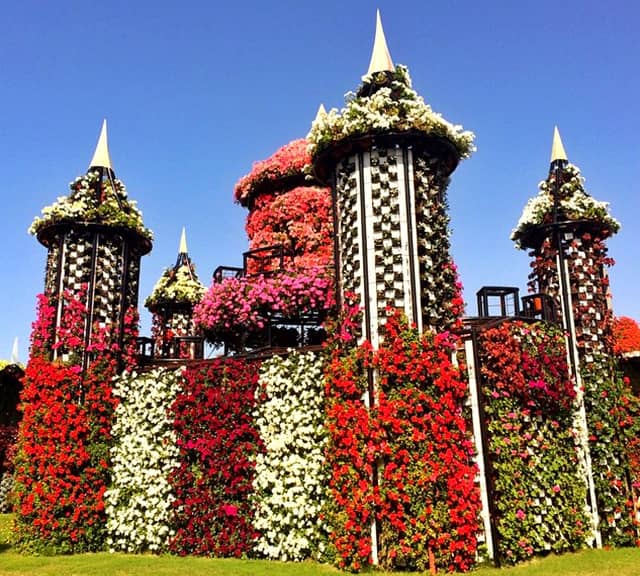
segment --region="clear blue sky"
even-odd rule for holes
[[[68,182],[87,170],[104,116],[108,119],[110,148],[115,170],[143,211],[146,225],[156,233],[153,252],[142,260],[141,301],[147,296],[164,268],[175,261],[181,227],[186,225],[190,252],[206,285],[217,264],[238,265],[247,244],[244,228],[245,211],[231,201],[233,184],[258,160],[267,157],[281,145],[306,134],[319,104],[340,108],[345,92],[355,89],[368,66],[375,25],[375,9],[379,6],[393,61],[408,65],[417,91],[446,118],[476,132],[478,152],[456,170],[449,189],[453,251],[464,284],[469,313],[476,314],[475,293],[482,285],[515,285],[525,289],[529,260],[524,252],[516,251],[508,238],[524,205],[547,173],[554,124],[558,123],[569,159],[581,168],[592,196],[607,201],[624,228],[608,245],[617,263],[611,274],[615,313],[640,319],[638,294],[640,251],[640,114],[639,34],[640,8],[632,0],[429,1],[353,0],[244,2],[166,1],[23,0],[4,3],[0,27],[0,191],[3,208],[0,242],[3,256],[0,289],[0,359],[9,357],[14,336],[20,337],[20,359],[25,360],[37,293],[42,292],[46,250],[26,232],[34,216],[68,190]],[[143,331],[148,329],[147,313],[143,310]]]

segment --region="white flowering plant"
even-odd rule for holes
[[[265,446],[265,453],[257,455],[254,484],[255,527],[261,534],[255,546],[255,553],[270,559],[286,561],[322,557],[327,539],[327,531],[321,518],[321,511],[325,505],[328,480],[324,457],[326,434],[324,423],[324,403],[322,359],[313,353],[291,352],[286,358],[274,357],[264,362],[260,368],[259,387],[256,393],[259,404],[254,414],[255,422]]]
[[[379,84],[377,89],[364,91],[360,89],[357,94],[347,93],[346,106],[339,111],[333,108],[325,114],[320,114],[313,123],[307,138],[310,152],[313,156],[340,141],[351,137],[386,131],[406,132],[411,131],[421,132],[426,135],[443,137],[453,144],[461,158],[468,158],[475,149],[473,133],[449,122],[433,110],[413,89],[408,70],[404,65],[398,65],[390,76],[385,72],[375,72],[363,78],[364,86]]]
[[[70,185],[71,193],[67,196],[61,196],[51,205],[43,208],[41,217],[36,217],[29,228],[29,233],[36,235],[48,227],[57,224],[67,222],[86,222],[127,228],[140,234],[149,240],[153,237],[152,232],[144,226],[141,212],[137,207],[136,202],[128,199],[126,188],[123,182],[117,179],[110,179],[100,182],[100,173],[96,171],[91,171],[86,174],[75,179]]]
[[[620,229],[620,224],[609,212],[608,203],[595,200],[585,190],[584,185],[585,181],[576,165],[568,164],[563,170],[562,183],[558,192],[558,221],[569,221],[585,220],[597,223],[606,231],[607,236],[614,234]],[[526,248],[527,237],[533,230],[541,225],[551,224],[553,220],[554,202],[555,175],[550,173],[550,177],[539,184],[539,194],[528,201],[516,226],[512,232],[511,237],[517,248],[522,249]]]
[[[183,263],[179,266],[165,269],[161,277],[155,285],[151,294],[145,301],[145,306],[152,307],[156,304],[164,302],[182,303],[195,305],[201,300],[205,293],[206,289],[197,276],[193,264],[189,261],[187,264]]]
[[[161,552],[174,532],[171,525],[172,505],[175,499],[168,477],[179,465],[179,456],[170,408],[180,388],[181,376],[180,371],[158,368],[145,374],[124,373],[115,380],[113,394],[121,400],[115,411],[115,419],[112,429],[114,444],[111,450],[112,466],[112,482],[105,495],[108,534],[107,543],[111,551],[122,551],[134,553],[146,551]]]

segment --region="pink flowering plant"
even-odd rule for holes
[[[334,306],[333,279],[324,267],[311,267],[304,270],[226,279],[219,283],[213,284],[199,304],[194,308],[194,321],[204,332],[210,342],[215,345],[226,344],[233,348],[242,348],[252,336],[258,335],[265,329],[272,318],[296,319],[302,316],[315,315],[322,317]]]
[[[250,173],[242,177],[236,184],[234,188],[234,199],[241,204],[247,206],[254,196],[260,194],[260,188],[266,183],[293,176],[301,176],[306,166],[310,164],[311,159],[307,150],[308,142],[304,139],[299,139],[291,142],[281,148],[268,159],[255,162]]]

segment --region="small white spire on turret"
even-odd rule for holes
[[[186,236],[186,230],[183,226],[182,230],[179,247],[179,254],[186,254],[188,253]]]
[[[94,168],[106,168],[110,170],[113,170],[108,147],[107,128],[107,121],[104,119],[99,137],[94,154],[89,166],[89,169]]]
[[[381,20],[380,11],[377,9],[376,28],[373,50],[367,74],[368,75],[375,72],[385,71],[389,71],[393,72],[395,69],[387,45]]]
[[[559,160],[564,161],[568,161],[567,157],[560,135],[559,131],[557,126],[554,126],[554,131],[552,147],[551,156],[551,163]]]

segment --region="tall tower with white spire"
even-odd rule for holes
[[[368,70],[356,94],[340,112],[334,109],[316,118],[308,138],[313,145],[314,169],[320,178],[332,184],[336,225],[336,263],[340,293],[355,293],[363,310],[362,336],[378,346],[380,325],[385,322],[387,307],[400,308],[419,329],[443,329],[452,325],[463,309],[450,252],[447,206],[445,196],[450,176],[461,158],[467,157],[473,150],[473,135],[451,124],[436,114],[412,88],[407,68],[393,65],[378,12],[374,45]]]
[[[98,332],[111,343],[123,347],[127,315],[137,313],[139,278],[141,256],[151,251],[151,232],[144,227],[141,214],[134,202],[129,200],[124,184],[115,177],[108,146],[106,119],[103,124],[95,151],[86,174],[75,179],[70,186],[71,192],[43,210],[41,217],[35,219],[30,230],[48,250],[45,274],[45,294],[56,310],[49,343],[45,343],[52,358],[80,354],[83,367],[87,365],[90,349]],[[76,346],[56,346],[56,336],[66,308],[73,299],[79,300],[84,310],[82,325],[73,328],[79,339]]]
[[[145,305],[152,314],[152,335],[154,342],[154,356],[162,358],[202,358],[202,339],[198,337],[198,332],[194,325],[193,316],[193,308],[202,298],[206,290],[198,277],[188,252],[185,228],[181,234],[177,259],[174,266],[166,269],[156,284],[151,294],[145,301]]]
[[[529,290],[551,297],[566,329],[575,328],[576,345],[582,360],[592,361],[594,355],[610,354],[612,350],[612,315],[607,267],[613,263],[607,253],[606,240],[618,231],[619,223],[609,214],[607,203],[597,201],[585,191],[584,180],[578,168],[569,163],[557,126],[553,138],[549,175],[540,185],[540,193],[528,202],[512,235],[517,247],[529,250],[533,259]]]

